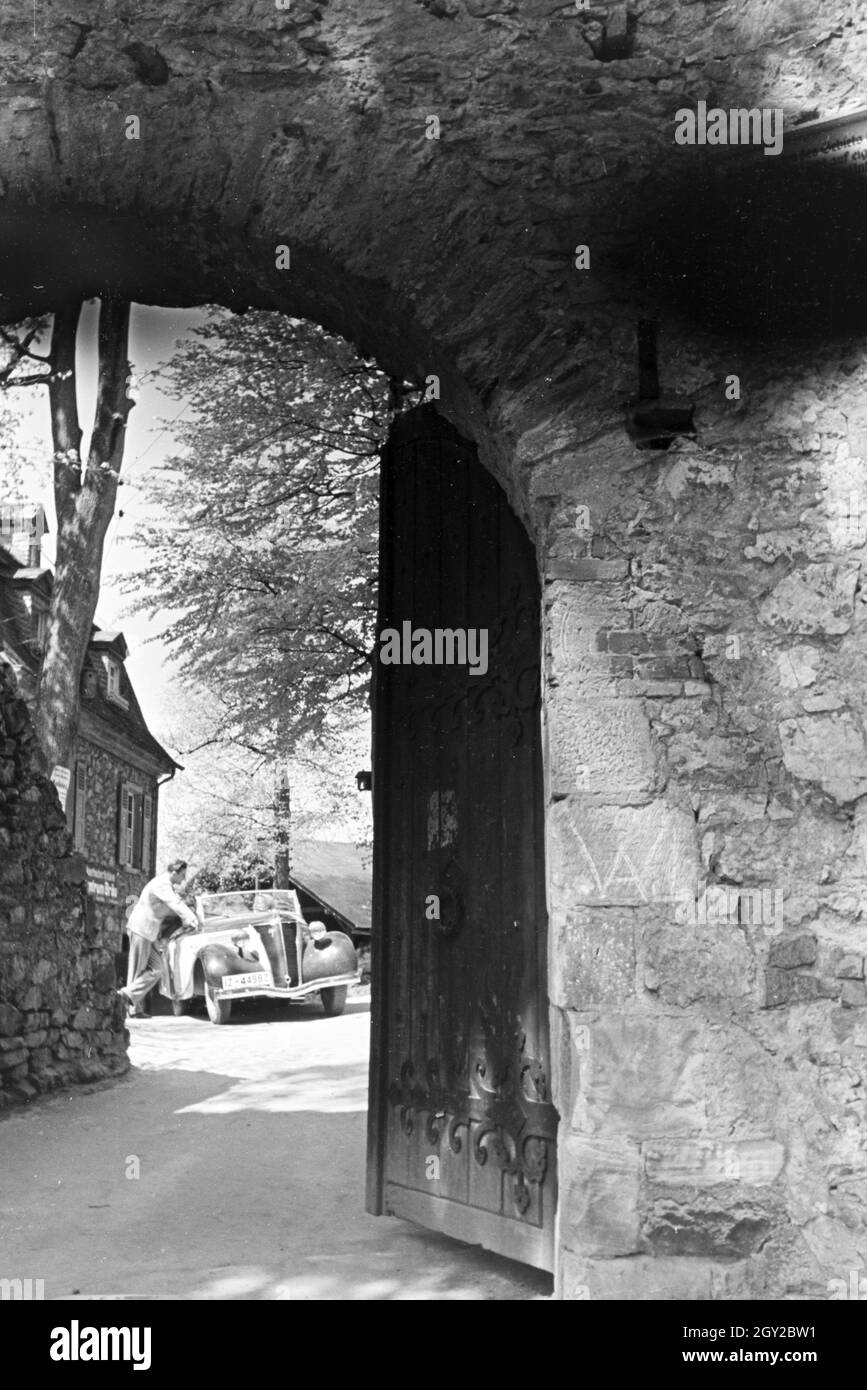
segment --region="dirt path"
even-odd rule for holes
[[[363,1212],[369,1004],[357,998],[340,1019],[323,1019],[318,1004],[271,1008],[221,1028],[192,1016],[131,1023],[133,1073],[117,1084],[56,1095],[0,1121],[0,1278],[44,1278],[46,1298],[131,1297],[219,1299],[534,1300],[551,1294],[548,1276],[391,1218],[372,1218]]]

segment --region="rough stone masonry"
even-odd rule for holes
[[[627,25],[621,7],[608,7],[619,45],[597,42],[575,5],[549,0],[300,0],[287,11],[261,0],[145,1],[122,11],[108,0],[60,0],[11,16],[0,40],[0,224],[4,240],[1,313],[6,322],[111,281],[142,302],[269,307],[314,318],[407,378],[440,377],[440,408],[478,447],[534,538],[544,584],[550,981],[561,1163],[558,1288],[563,1298],[816,1298],[867,1261],[865,886],[867,844],[864,560],[867,471],[867,321],[829,331],[816,278],[835,284],[838,310],[858,300],[858,283],[833,274],[858,248],[860,217],[821,255],[810,231],[742,220],[721,236],[726,202],[695,196],[719,152],[675,145],[675,112],[707,106],[782,110],[786,129],[857,105],[867,65],[867,15],[854,0],[660,0]],[[694,407],[695,436],[641,451],[625,427],[624,404],[637,395],[636,325],[657,322],[660,387]],[[674,898],[699,883],[784,893],[783,922],[678,920]],[[276,268],[275,246],[291,247],[291,270]],[[797,332],[783,333],[784,309],[796,305]]]
[[[19,697],[11,668],[0,662],[0,1109],[70,1082],[92,1081],[123,1073],[128,1068],[124,1022],[115,993],[115,959],[112,944],[102,940],[87,894],[84,859],[73,851],[57,792],[47,775],[25,702]]]

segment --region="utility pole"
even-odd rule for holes
[[[275,888],[289,889],[291,822],[291,795],[288,775],[285,766],[278,771],[276,781],[274,807],[275,825],[275,841],[276,847],[274,884]]]

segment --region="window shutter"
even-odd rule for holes
[[[153,844],[153,797],[146,794],[143,800],[143,825],[142,848],[142,868],[149,873],[153,864],[152,852]]]
[[[130,796],[132,816],[132,867],[140,869],[143,864],[143,798],[141,792],[131,792]]]
[[[75,849],[83,851],[85,847],[86,835],[87,774],[86,765],[81,761],[76,761],[73,817],[74,821],[73,838]]]
[[[121,782],[118,788],[118,821],[117,844],[117,857],[119,864],[126,865],[125,801],[126,786]]]
[[[119,860],[122,865],[128,868],[133,867],[134,859],[134,793],[132,787],[124,782],[121,787],[120,814]]]

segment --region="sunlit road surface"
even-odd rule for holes
[[[45,1297],[332,1300],[538,1300],[550,1297],[551,1279],[544,1274],[392,1218],[367,1216],[364,1209],[369,1000],[352,998],[343,1017],[327,1020],[318,1004],[258,1003],[225,1026],[213,1026],[203,1017],[160,1017],[130,1024],[132,1073],[114,1084],[72,1090],[43,1100],[0,1121],[0,1277],[45,1279]]]

